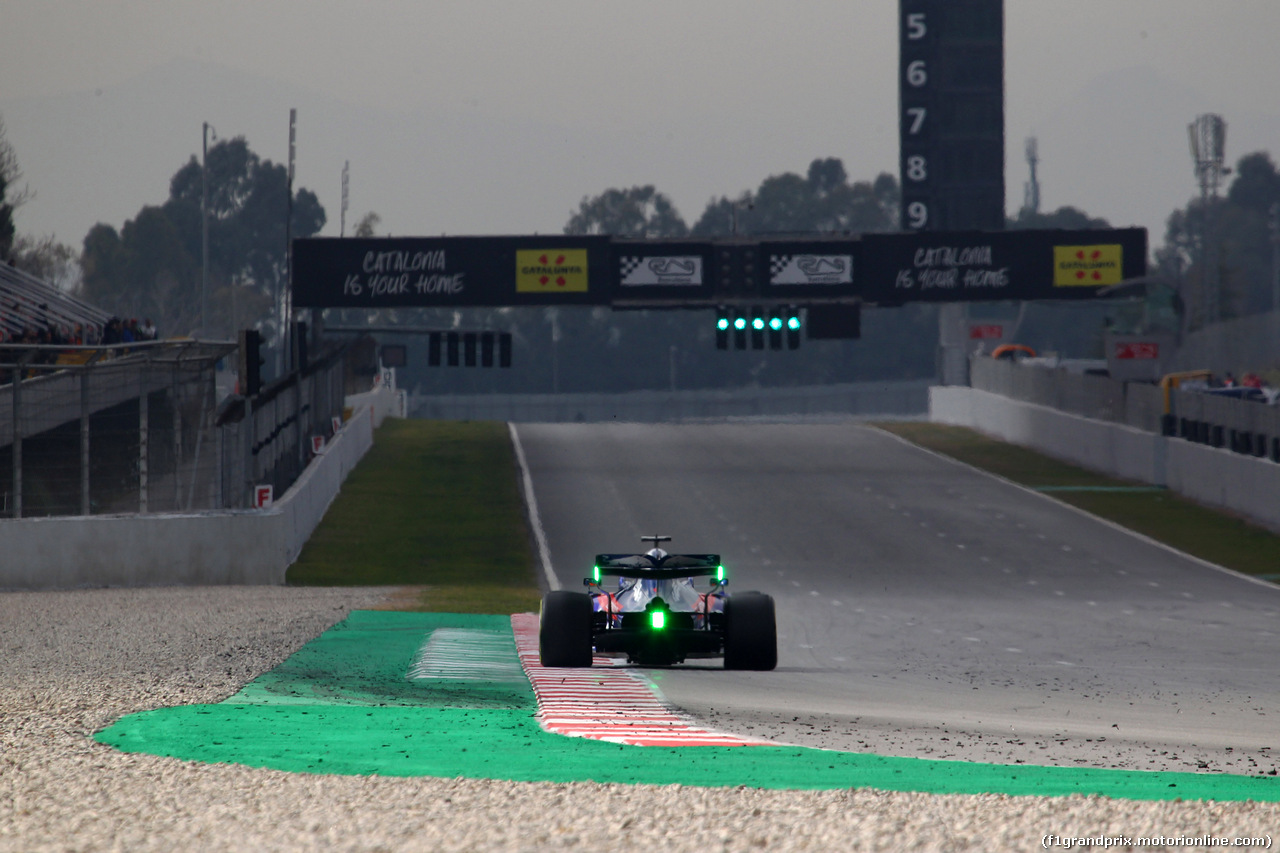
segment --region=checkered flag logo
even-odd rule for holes
[[[627,278],[645,259],[642,257],[625,256],[620,258],[620,274],[621,278]]]
[[[776,277],[784,269],[789,265],[792,259],[792,255],[770,255],[770,277]]]

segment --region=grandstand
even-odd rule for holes
[[[86,341],[99,338],[110,317],[108,313],[50,284],[11,265],[0,263],[0,340],[20,340],[27,330],[66,330],[69,334],[79,326],[84,332]]]

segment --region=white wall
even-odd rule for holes
[[[717,418],[786,416],[795,414],[920,415],[925,411],[929,382],[925,380],[873,382],[774,388],[718,389],[664,391],[651,390],[622,393],[415,395],[409,403],[413,416],[436,419],[493,420],[515,422],[617,422],[666,423]]]
[[[392,389],[380,389],[348,399],[356,412],[292,487],[268,509],[182,514],[37,518],[0,521],[0,588],[41,589],[114,586],[238,584],[280,584],[349,473],[372,445],[374,429],[404,402]]]
[[[1174,438],[1168,438],[1115,423],[1095,420],[967,387],[931,387],[930,392],[930,421],[970,427],[983,433],[1102,473],[1165,487],[1200,503],[1237,512],[1258,524],[1280,532],[1280,464]]]
[[[1091,419],[967,387],[950,386],[930,388],[930,421],[971,427],[1001,440],[1029,447],[1088,468],[1121,477],[1158,485],[1166,485],[1165,440],[1160,436],[1119,424]]]

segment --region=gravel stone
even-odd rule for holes
[[[125,754],[94,742],[91,735],[124,714],[176,704],[221,701],[356,608],[377,607],[387,590],[262,587],[219,587],[0,593],[0,851],[301,850],[368,851],[408,850],[505,851],[661,849],[665,851],[1024,850],[1040,848],[1042,835],[1264,835],[1280,827],[1280,805],[1250,803],[1135,802],[1092,797],[943,796],[858,790],[804,792],[578,783],[521,783],[459,779],[320,776]]]

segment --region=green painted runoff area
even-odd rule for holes
[[[1153,800],[1280,801],[1280,778],[992,764],[891,757],[794,747],[635,747],[545,733],[535,721],[536,701],[529,684],[485,680],[411,680],[408,676],[419,649],[436,628],[463,628],[511,638],[510,659],[518,659],[508,616],[357,611],[223,703],[172,707],[127,716],[95,736],[98,741],[122,750],[213,763],[231,763],[296,772],[362,775],[460,777],[523,781],[583,781],[788,789],[870,788],[937,793],[1003,793],[1011,795],[1096,794],[1119,798]]]

